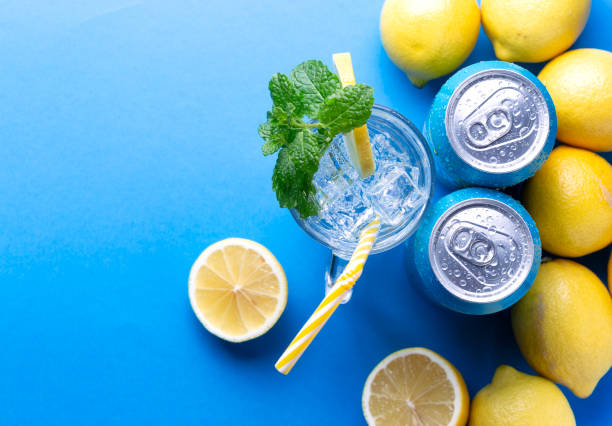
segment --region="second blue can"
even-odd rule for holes
[[[481,186],[501,188],[516,184],[532,176],[541,167],[553,148],[557,130],[555,109],[551,98],[543,84],[530,72],[514,64],[500,61],[485,61],[465,67],[450,77],[437,94],[431,107],[424,128],[424,134],[433,151],[437,177],[449,187]]]
[[[541,262],[541,244],[538,231],[534,222],[522,205],[511,197],[496,190],[481,188],[466,188],[447,195],[432,206],[426,215],[408,251],[409,270],[417,269],[418,277],[416,284],[434,302],[455,311],[468,314],[489,314],[505,309],[519,300],[530,288],[536,277]]]

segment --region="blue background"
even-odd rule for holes
[[[263,158],[256,130],[270,104],[266,83],[273,72],[286,72],[306,58],[320,58],[330,64],[332,52],[351,51],[358,80],[375,87],[376,102],[397,109],[420,127],[442,78],[417,91],[385,55],[379,39],[378,17],[383,1],[235,1],[5,0],[0,7],[0,274],[0,423],[10,425],[39,424],[361,424],[361,389],[370,370],[389,353],[408,346],[425,346],[447,357],[462,372],[472,396],[489,381],[501,362],[532,373],[520,354],[511,333],[508,312],[484,317],[462,316],[429,304],[410,284],[415,272],[403,269],[403,246],[371,259],[349,305],[341,307],[287,378],[274,371],[274,362],[322,297],[322,275],[329,253],[300,230],[286,210],[278,208],[270,181],[274,158]],[[283,265],[290,285],[286,311],[271,332],[249,343],[229,344],[207,333],[192,314],[187,297],[187,278],[191,264],[207,245],[229,236],[247,237],[266,245]],[[609,424],[612,417],[612,374],[606,375],[590,398],[580,401],[564,389],[580,425]],[[612,49],[612,0],[595,0],[589,23],[575,46]],[[489,41],[482,34],[468,63],[494,57]],[[603,278],[608,248],[583,260]],[[436,198],[446,191],[437,187]]]

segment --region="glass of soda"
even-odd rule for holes
[[[295,210],[291,213],[300,227],[311,237],[331,250],[331,261],[325,276],[327,294],[346,265],[358,242],[360,231],[378,215],[381,219],[381,227],[371,254],[384,252],[404,242],[417,228],[432,198],[434,175],[432,157],[424,137],[410,121],[396,111],[380,105],[374,105],[367,125],[376,167],[374,174],[365,179],[361,179],[349,159],[347,148],[341,136],[335,137],[322,159],[313,182],[317,190],[316,196],[319,208],[318,215],[302,219]]]

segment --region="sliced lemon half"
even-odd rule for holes
[[[373,174],[375,170],[375,166],[367,125],[364,125],[350,132],[342,134],[349,153],[351,164],[356,168],[359,173],[361,178],[365,178]],[[350,53],[337,53],[332,55],[335,69],[343,88],[344,87],[356,84],[352,62]]]
[[[229,238],[213,244],[204,250],[193,264],[189,277],[189,297],[192,308],[200,322],[212,333],[223,339],[233,342],[240,342],[252,339],[265,333],[276,323],[285,308],[287,299],[287,280],[280,264],[268,249],[254,241],[238,238]]]
[[[403,425],[466,425],[469,409],[469,397],[465,383],[460,373],[445,359],[434,352],[424,348],[408,348],[393,353],[380,362],[370,374],[365,383],[362,399],[362,406],[365,419],[370,426]]]

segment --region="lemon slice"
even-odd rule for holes
[[[214,243],[203,251],[192,267],[189,278],[189,297],[192,308],[200,322],[212,333],[223,339],[234,342],[240,342],[252,339],[265,333],[276,323],[285,308],[287,297],[287,282],[283,269],[272,253],[260,244],[246,239],[231,238]]]
[[[425,348],[408,348],[393,353],[380,362],[370,374],[365,384],[362,399],[362,407],[367,423],[372,426],[395,425],[466,425],[469,408],[469,398],[464,380],[458,371],[446,360],[437,354]]]
[[[347,147],[352,165],[356,168],[359,173],[361,178],[366,178],[374,173],[375,167],[367,126],[363,125],[362,127],[357,128],[350,132],[342,134]],[[343,88],[344,87],[356,84],[350,53],[337,53],[332,55],[335,69]]]

